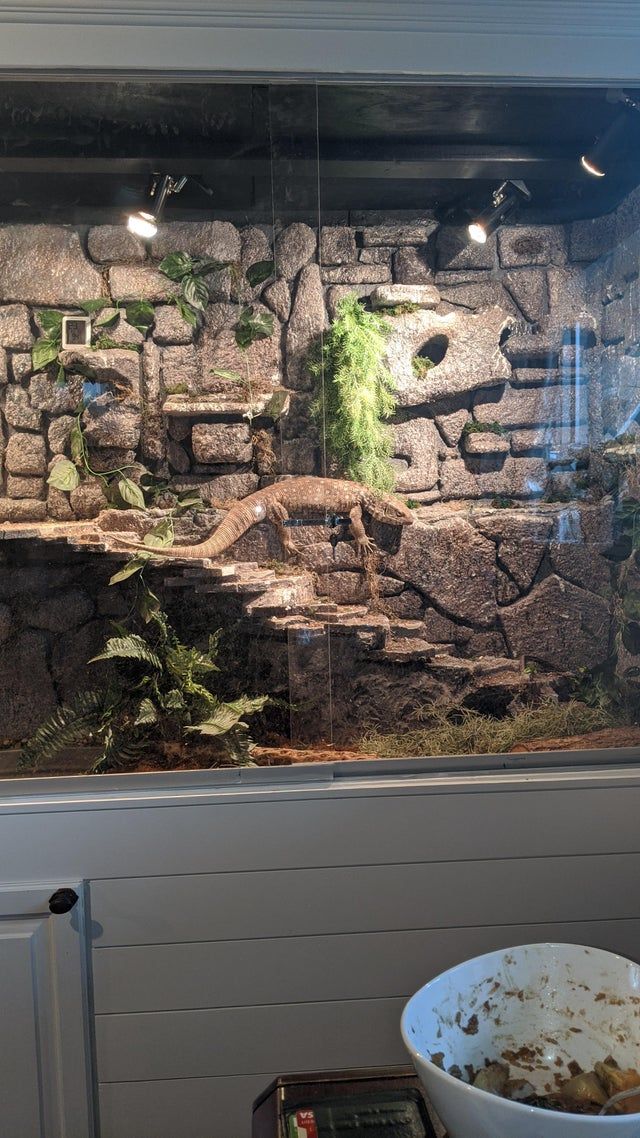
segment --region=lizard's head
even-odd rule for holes
[[[404,526],[412,524],[414,520],[413,513],[401,500],[392,494],[378,493],[372,493],[367,497],[366,508],[374,520],[384,524],[395,526]]]

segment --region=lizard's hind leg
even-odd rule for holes
[[[275,527],[284,555],[299,555],[300,551],[298,546],[294,542],[288,529],[284,524],[290,518],[286,509],[280,502],[271,502],[267,510],[267,518]]]

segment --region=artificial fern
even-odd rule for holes
[[[262,710],[269,698],[265,696],[252,697],[244,695],[225,703],[209,685],[212,677],[220,671],[216,658],[219,651],[219,633],[209,637],[208,651],[181,643],[155,598],[147,589],[139,599],[139,611],[150,633],[146,638],[120,625],[114,625],[115,636],[109,637],[103,651],[89,662],[109,660],[115,663],[117,682],[103,690],[82,693],[73,701],[58,708],[23,747],[20,766],[34,769],[71,745],[92,742],[101,747],[100,754],[91,769],[97,772],[130,767],[155,745],[189,740],[191,732],[211,741],[212,766],[222,760],[235,764],[250,763],[251,743],[244,718]]]
[[[393,453],[393,439],[385,423],[395,411],[395,382],[385,363],[386,340],[390,327],[379,315],[366,311],[355,294],[349,294],[338,305],[336,318],[325,338],[320,357],[308,365],[318,381],[313,407],[314,417],[325,437],[328,451],[348,477],[382,491],[393,490],[395,479],[390,460]]]
[[[92,658],[89,663],[119,658],[134,660],[150,665],[158,670],[162,670],[162,663],[157,654],[153,652],[143,638],[134,634],[128,636],[109,638],[102,653]]]
[[[29,741],[23,745],[19,763],[20,768],[30,767],[34,769],[45,762],[52,761],[61,750],[77,744],[91,741],[93,734],[98,731],[103,716],[108,715],[115,702],[114,692],[107,688],[106,690],[82,692],[69,703],[60,705],[53,713],[36,731]]]

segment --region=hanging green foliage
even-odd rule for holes
[[[350,294],[339,303],[336,317],[316,359],[309,365],[318,382],[313,408],[314,416],[326,439],[327,449],[346,476],[382,491],[393,490],[395,478],[390,459],[393,453],[393,442],[391,433],[385,423],[395,411],[395,382],[386,365],[386,340],[390,327],[380,315],[365,310],[355,294]]]

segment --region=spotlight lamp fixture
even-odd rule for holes
[[[629,128],[631,113],[640,111],[640,103],[633,99],[623,91],[610,91],[607,96],[608,102],[618,102],[622,104],[622,109],[618,115],[596,139],[590,149],[581,156],[580,163],[583,169],[591,176],[601,178],[606,175],[616,157],[621,153]]]
[[[152,181],[148,193],[148,200],[142,208],[128,215],[127,226],[129,230],[147,241],[155,236],[168,199],[171,195],[179,193],[184,187],[188,179],[186,175],[176,178],[166,174],[155,173],[152,177]]]
[[[523,181],[509,180],[504,182],[493,192],[490,205],[475,218],[468,226],[468,235],[475,243],[484,244],[492,233],[496,231],[506,218],[510,214],[520,205],[531,200],[531,193]]]

